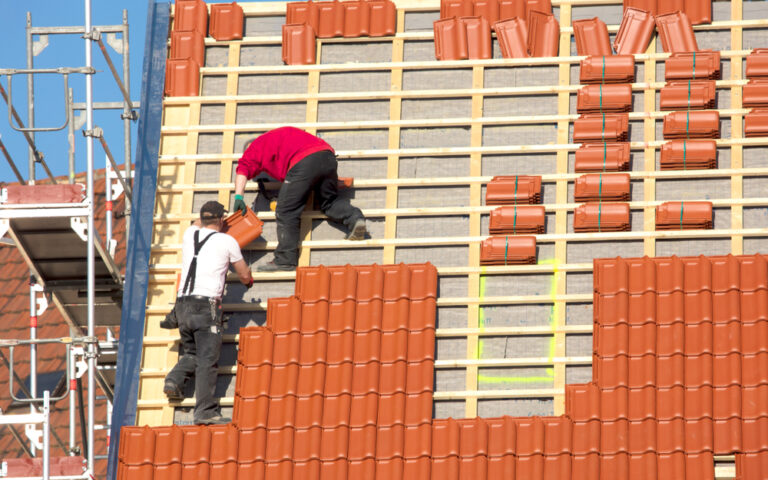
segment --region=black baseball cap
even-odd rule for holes
[[[216,201],[209,201],[202,205],[200,212],[201,219],[219,218],[223,217],[227,211],[222,204]]]

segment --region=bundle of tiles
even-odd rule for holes
[[[512,206],[504,206],[498,207],[491,212],[489,223],[489,232],[493,235],[501,235],[536,234],[540,234],[544,233],[545,221],[545,208],[541,206],[523,205],[519,206],[516,205]]]
[[[632,89],[630,84],[598,84],[596,85],[587,85],[579,89],[577,96],[577,112],[581,114],[598,113],[606,112],[617,113],[628,112],[632,110]]]
[[[744,118],[744,131],[745,137],[757,137],[768,136],[768,109],[752,109]]]
[[[720,138],[720,123],[719,112],[710,110],[704,111],[689,111],[683,111],[671,112],[664,117],[663,126],[663,133],[664,139],[716,138]]]
[[[615,55],[611,56],[590,56],[580,62],[580,83],[585,84],[596,84],[633,83],[635,76],[635,61],[633,55]]]
[[[753,50],[746,58],[746,69],[745,71],[747,78],[751,78],[768,77],[768,48],[759,48]]]
[[[574,169],[576,173],[605,172],[609,172],[628,171],[630,163],[630,144],[626,142],[621,143],[604,143],[582,144],[575,152]]]
[[[538,204],[541,203],[541,176],[521,176],[496,176],[487,184],[486,193],[486,205]]]
[[[678,139],[669,141],[662,146],[660,158],[660,170],[677,170],[712,169],[717,168],[717,153],[716,142],[713,140],[682,140]]]
[[[631,194],[630,187],[630,178],[629,174],[618,173],[606,174],[585,174],[576,179],[574,190],[574,198],[576,202],[626,201],[630,199]]]
[[[536,238],[532,236],[492,236],[483,241],[481,245],[480,265],[511,265],[536,264]]]
[[[768,78],[752,78],[747,84],[742,87],[742,103],[743,107],[768,107]]]
[[[688,109],[710,109],[715,107],[716,84],[714,80],[688,80],[686,81],[673,81],[669,82],[660,90],[660,109],[665,110]]]
[[[585,143],[624,142],[628,140],[629,117],[627,113],[603,113],[601,114],[584,114],[574,121],[573,128],[573,139],[574,143]]]
[[[680,52],[672,53],[669,58],[665,60],[665,79],[667,82],[675,80],[716,80],[721,78],[721,68],[720,64],[721,58],[719,51],[706,50],[694,52]]]
[[[579,233],[594,232],[607,232],[630,231],[630,211],[629,204],[625,203],[607,203],[599,202],[597,203],[588,203],[578,206],[574,213],[573,227],[575,232]]]
[[[656,207],[656,230],[680,230],[703,229],[711,229],[713,226],[712,203],[704,201],[693,201],[689,202],[666,202]]]

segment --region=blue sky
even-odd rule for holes
[[[0,51],[0,68],[26,68],[26,11],[31,13],[33,26],[40,27],[84,25],[84,0],[28,0],[22,1],[4,2],[0,23],[3,47]],[[102,1],[94,0],[91,8],[93,25],[118,25],[122,23],[122,10],[127,9],[130,34],[131,99],[138,100],[140,96],[147,4],[146,0],[116,0]],[[37,75],[35,82],[35,122],[37,126],[57,126],[63,124],[65,118],[63,81],[60,75]],[[76,67],[85,66],[85,41],[76,35],[50,35],[48,47],[34,58],[35,68]],[[68,144],[65,130],[60,132],[36,134],[36,142],[54,175],[66,175],[68,171]],[[0,100],[0,133],[2,140],[23,176],[28,179],[28,148],[22,134],[11,129],[8,120],[8,110],[4,101]],[[97,111],[94,115],[94,124],[104,129],[108,145],[119,163],[123,164],[123,128],[119,111]],[[122,98],[98,47],[94,42],[93,53],[94,67],[101,72],[94,76],[94,101],[118,101]],[[13,103],[23,120],[27,122],[26,76],[15,76],[13,82]],[[76,173],[86,169],[85,141],[80,128],[75,132]],[[70,86],[74,92],[75,102],[85,102],[85,80],[82,74],[70,75]],[[17,181],[5,158],[0,155],[0,181],[9,182]],[[94,141],[94,167],[101,168],[105,167],[105,155],[99,143]],[[122,75],[122,58],[112,48],[106,47],[118,70]],[[45,171],[39,165],[36,170],[36,179],[46,178]],[[3,76],[0,80],[7,92],[9,77]],[[135,145],[136,123],[133,124],[133,141]]]

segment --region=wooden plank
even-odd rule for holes
[[[643,200],[646,202],[651,202],[655,200],[655,178],[645,178],[643,181]],[[656,170],[656,153],[655,149],[646,147],[644,150],[644,170],[648,172],[652,172]],[[644,207],[644,214],[643,218],[644,230],[648,231],[655,230],[655,208],[651,206]],[[644,142],[648,144],[655,141],[655,135],[656,121],[650,118],[644,119]],[[644,63],[644,80],[649,85],[655,82],[655,76],[656,64],[655,60],[649,58]],[[651,87],[644,90],[644,111],[655,110],[656,100],[656,90]],[[649,236],[644,241],[644,254],[651,257],[655,256],[655,238]],[[656,38],[653,37],[647,50],[647,53],[655,52],[656,48]]]
[[[225,159],[221,161],[219,181],[222,183],[229,183],[233,181],[232,174],[233,163],[232,159]],[[235,135],[235,130],[223,132],[222,145],[222,154],[235,154],[235,147],[234,143]],[[225,103],[225,108],[224,121],[226,125],[232,125],[236,124],[236,119],[238,102],[230,100]],[[230,67],[235,67],[239,66],[240,60],[240,44],[234,42],[230,44],[228,54],[228,63]],[[228,97],[236,96],[238,92],[238,84],[239,78],[238,74],[233,72],[227,75],[226,92]],[[218,201],[228,208],[231,203],[230,198],[234,189],[219,189],[218,196]]]
[[[731,148],[731,169],[738,170],[743,167],[743,146],[734,144]],[[736,230],[743,228],[743,208],[739,205],[732,205],[731,210],[731,229]],[[743,175],[734,175],[731,179],[731,199],[741,199],[743,194]],[[743,116],[732,116],[731,123],[731,139],[741,139],[743,135]],[[730,66],[731,80],[742,81],[742,57],[732,57]],[[738,85],[733,85],[730,92],[731,108],[742,108],[742,87]],[[731,48],[742,48],[742,27],[735,26],[731,28]],[[731,0],[731,20],[738,23],[742,18],[742,0]],[[731,239],[731,252],[735,255],[743,254],[743,235],[734,235]]]
[[[468,305],[467,312],[467,328],[473,329],[484,326],[481,322],[482,311],[480,305]],[[468,335],[466,341],[466,354],[468,359],[478,359],[480,354],[480,341],[477,335]],[[473,364],[466,367],[465,388],[469,390],[478,390],[478,368]],[[481,290],[481,275],[472,273],[468,277],[468,296],[475,297],[485,294]],[[482,176],[482,155],[475,153],[470,156],[470,168],[469,177]],[[469,245],[468,256],[468,267],[480,267],[480,245],[476,243]],[[469,236],[481,236],[481,219],[479,213],[470,213],[469,218]],[[480,184],[471,184],[470,189],[470,206],[476,207],[482,205],[481,188]],[[476,94],[472,99],[471,114],[473,118],[482,117],[484,97]],[[473,67],[472,89],[481,89],[484,84],[484,67]],[[478,125],[472,125],[470,131],[470,142],[473,147],[482,145],[482,127]],[[465,402],[465,418],[473,418],[477,416],[477,399],[471,398]]]
[[[560,357],[566,355],[565,335],[555,330],[565,324],[565,317],[566,305],[561,301],[555,301],[552,307],[552,311],[550,320],[552,324],[554,348],[549,354]],[[559,364],[553,367],[553,388],[558,392],[553,399],[554,415],[560,415],[565,413],[565,386],[566,372],[565,365]],[[554,283],[555,295],[562,296],[566,294],[566,278],[564,273],[558,271],[556,267],[559,263],[567,263],[567,241],[560,240],[555,242],[554,275]],[[567,30],[571,24],[571,5],[563,5],[560,10],[560,22],[561,28],[559,48],[560,53],[570,53],[571,43],[571,34]],[[570,113],[570,93],[561,91],[558,95],[558,116],[568,117]],[[556,182],[556,203],[568,203],[568,180],[561,179]],[[568,174],[569,151],[558,151],[556,163],[557,174]],[[555,214],[555,232],[561,234],[567,233],[567,212],[559,209]],[[569,121],[559,121],[557,125],[557,144],[567,144],[569,140]],[[558,86],[570,85],[571,64],[559,64],[558,69]]]
[[[299,250],[298,266],[306,266],[310,264],[311,256],[311,247],[303,245],[305,242],[311,239],[312,229],[312,219],[302,215],[300,225],[300,237],[302,240]],[[306,122],[311,123],[316,122],[318,117],[318,100],[309,98],[307,101],[306,108]],[[308,79],[307,92],[310,94],[318,92],[319,88],[320,76],[319,72],[310,72],[307,77]],[[322,42],[317,39],[316,56],[316,62],[320,63],[322,56]],[[313,127],[304,129],[309,133],[315,134],[318,132]],[[311,206],[313,195],[309,195],[308,206]]]
[[[402,97],[392,95],[389,101],[389,120],[401,120]],[[398,179],[400,157],[396,154],[389,154],[387,158],[387,179]],[[394,93],[402,90],[403,70],[398,68],[393,68],[390,74],[390,92]],[[386,187],[385,204],[387,208],[397,209],[398,201],[398,185],[391,185]],[[398,149],[400,145],[400,126],[391,126],[388,130],[388,149]],[[397,229],[397,217],[390,215],[385,217],[384,232],[385,238],[395,238]],[[402,62],[404,45],[402,39],[395,39],[392,43],[392,60],[396,62]],[[387,264],[395,263],[395,247],[384,247],[382,263]],[[397,32],[404,31],[405,13],[402,9],[397,11]]]

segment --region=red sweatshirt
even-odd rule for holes
[[[334,151],[330,145],[321,139],[302,130],[292,127],[281,127],[265,133],[256,138],[248,147],[238,162],[236,173],[244,175],[249,179],[254,178],[263,171],[275,179],[282,182],[285,178],[288,171],[293,165],[310,154],[325,150]]]

